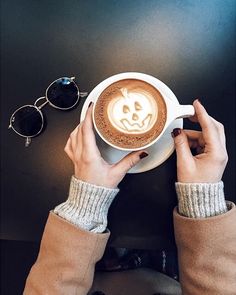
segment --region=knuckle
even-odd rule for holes
[[[71,159],[73,162],[73,156],[72,152],[71,154],[69,150],[65,148],[64,150],[69,159]]]
[[[219,127],[222,129],[224,129],[224,125],[220,122],[218,122]]]
[[[179,142],[178,140],[179,145],[184,145],[185,144],[185,140],[183,138],[179,138]]]
[[[218,122],[218,128],[221,129],[219,130],[224,132],[224,125],[222,123]]]
[[[227,152],[223,151],[218,151],[216,155],[215,156],[215,161],[216,161],[221,164],[224,164],[228,162],[228,157]]]
[[[130,168],[132,168],[136,163],[135,159],[134,158],[130,158],[128,162],[129,169]]]
[[[69,138],[72,140],[75,136],[76,132],[75,134],[75,131],[72,131],[70,134]]]
[[[177,145],[178,144],[180,146],[184,145],[186,141],[184,137],[179,135],[180,136],[177,136],[175,141]]]
[[[228,154],[226,154],[225,161],[226,165],[228,163],[229,157],[228,159]]]
[[[68,154],[70,149],[67,143],[64,148],[64,152],[67,154]]]

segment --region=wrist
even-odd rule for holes
[[[214,173],[214,175],[209,172],[207,175],[204,175],[204,173],[197,173],[194,175],[193,175],[190,173],[184,173],[182,174],[178,172],[177,175],[177,182],[182,183],[189,183],[193,184],[202,183],[200,184],[207,183],[212,183],[212,184],[220,182],[222,177],[222,174],[216,175]]]
[[[215,183],[185,183],[177,182],[175,186],[176,186],[176,190],[178,198],[178,210],[180,214],[188,217],[195,218],[204,218],[213,216],[221,214],[227,212],[227,208],[224,195],[224,188],[223,183],[224,182],[220,181]]]
[[[94,170],[88,170],[87,166],[82,169],[80,166],[80,170],[84,170],[83,171],[83,173],[79,173],[75,168],[74,174],[74,178],[78,179],[83,182],[86,183],[99,187],[102,187],[108,189],[117,189],[117,187],[119,183],[114,181],[112,183],[112,178],[108,176],[105,174],[101,173],[100,169]]]
[[[104,232],[107,226],[107,216],[108,210],[119,189],[112,189],[88,183],[80,180],[73,176],[72,176],[70,185],[69,194],[67,201],[59,205],[54,209],[54,213],[74,224],[86,230],[97,232]]]

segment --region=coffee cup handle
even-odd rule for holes
[[[190,117],[194,115],[195,113],[194,107],[191,105],[179,105],[174,108],[176,108],[175,111],[175,119],[184,118]]]

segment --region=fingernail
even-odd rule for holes
[[[148,156],[148,153],[144,152],[143,152],[139,155],[140,159],[142,159]]]
[[[89,104],[88,109],[92,104],[93,102],[91,101]]]
[[[174,130],[173,128],[172,134],[171,132],[172,137],[177,137],[180,133],[181,135],[181,129],[179,128],[175,128]]]

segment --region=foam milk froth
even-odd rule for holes
[[[99,131],[104,138],[113,144],[119,147],[132,149],[144,146],[151,142],[160,134],[164,127],[166,119],[166,106],[163,98],[159,91],[155,87],[148,83],[137,79],[125,79],[114,83],[107,87],[100,95],[96,103],[94,116],[96,125]]]
[[[128,90],[128,88],[120,88],[120,96],[117,92],[117,96],[112,98],[108,105],[107,111],[108,117],[114,128],[115,128],[122,132],[129,134],[141,134],[146,132],[152,128],[157,118],[158,108],[155,100],[148,92],[143,89]]]

